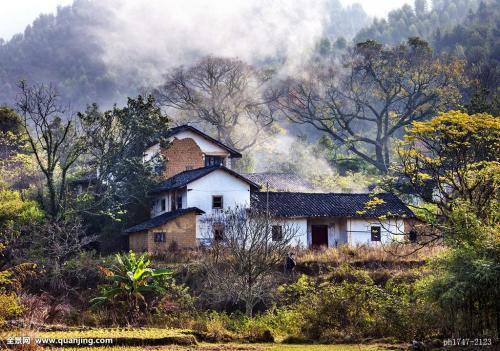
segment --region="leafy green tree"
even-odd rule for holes
[[[17,189],[21,189],[28,188],[33,182],[35,173],[33,161],[29,153],[29,148],[23,130],[21,117],[15,111],[8,107],[0,107],[0,183],[4,182],[6,186]]]
[[[18,263],[17,248],[20,236],[26,233],[30,224],[37,223],[42,219],[43,214],[35,201],[28,200],[24,200],[21,196],[20,192],[4,188],[0,181],[0,292],[0,327],[4,324],[6,320],[18,316],[23,310],[18,298],[18,293],[28,273],[33,271],[33,265],[22,261]]]
[[[498,234],[500,230],[498,222],[489,225],[476,217],[474,208],[468,204],[463,203],[454,207],[450,217],[450,224],[445,233],[445,242],[451,248],[430,263],[433,274],[418,283],[418,289],[426,300],[436,304],[438,312],[442,314],[447,322],[445,327],[448,333],[453,333],[462,337],[498,337],[500,330],[500,268],[500,238]]]
[[[85,191],[77,197],[75,205],[79,212],[90,226],[89,231],[102,233],[101,250],[115,250],[123,244],[115,234],[127,226],[145,220],[149,215],[150,207],[149,190],[157,181],[159,167],[163,167],[164,161],[159,153],[149,162],[143,162],[143,153],[147,147],[159,142],[164,146],[169,146],[165,136],[169,127],[169,120],[160,110],[151,96],[145,98],[139,95],[136,99],[129,98],[125,107],[114,106],[111,110],[101,111],[96,104],[89,106],[85,112],[78,115],[86,152],[78,166],[76,174],[87,180]]]
[[[115,257],[115,263],[108,267],[101,267],[101,271],[107,278],[109,283],[100,287],[101,295],[91,300],[93,306],[108,305],[113,313],[126,311],[126,321],[130,324],[135,324],[144,313],[148,314],[148,310],[154,298],[165,292],[165,278],[168,278],[173,272],[168,269],[155,269],[151,268],[151,263],[147,258],[146,254],[138,256],[131,251],[129,254],[117,254]]]
[[[413,9],[409,4],[405,4],[400,8],[390,11],[386,19],[375,19],[372,24],[358,31],[354,38],[355,43],[363,42],[369,40],[375,40],[385,44],[394,45],[398,45],[413,36],[418,36],[426,40],[431,41],[438,30],[447,31],[463,21],[470,10],[476,10],[480,2],[479,0],[456,0],[432,1],[432,8],[427,10],[427,2],[424,0],[415,0]]]
[[[500,15],[500,4],[498,0],[492,1],[482,1],[477,10],[469,13],[463,22],[445,31],[440,32],[434,37],[433,45],[438,52],[464,57],[466,61],[466,68],[465,72],[468,76],[470,83],[465,90],[465,107],[467,112],[471,114],[484,112],[494,115],[499,115],[499,85],[500,67],[499,56],[497,51],[498,41],[498,19]]]
[[[143,153],[146,148],[156,142],[167,144],[164,138],[169,128],[169,120],[156,106],[153,97],[144,98],[139,96],[135,99],[129,98],[126,106],[120,108],[116,106],[111,110],[101,112],[96,104],[89,106],[85,112],[78,114],[83,133],[83,137],[86,148],[86,158],[81,164],[84,172],[90,172],[94,177],[96,182],[86,195],[90,195],[90,198],[83,196],[81,200],[85,212],[110,216],[119,221],[129,218],[133,221],[137,211],[142,212],[149,210],[149,203],[147,199],[147,193],[155,180],[155,168],[163,163],[159,154],[152,162],[143,163]]]
[[[442,331],[448,335],[497,337],[500,329],[499,283],[500,279],[499,194],[500,176],[500,123],[497,117],[486,114],[469,115],[459,111],[450,111],[425,122],[414,122],[406,136],[399,152],[401,163],[396,169],[397,183],[409,188],[403,189],[420,199],[421,208],[429,214],[430,223],[422,227],[420,245],[427,245],[434,242],[444,243],[448,249],[430,265],[432,274],[420,282],[419,290],[428,301],[434,304],[447,322]]]

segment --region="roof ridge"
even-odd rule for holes
[[[269,192],[269,194],[306,194],[327,195],[346,195],[344,196],[350,195],[348,196],[357,195],[375,195],[380,194],[397,196],[391,192],[373,193],[358,193],[338,192],[319,192],[321,193],[315,192],[301,192],[279,191],[277,192]],[[260,191],[258,192],[253,192],[256,193],[268,193],[265,191]]]

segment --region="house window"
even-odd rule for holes
[[[160,163],[158,163],[154,165],[153,173],[157,175],[161,175],[164,170],[164,165]]]
[[[381,227],[379,226],[371,226],[371,241],[381,241]]]
[[[205,166],[218,166],[223,165],[224,158],[221,156],[212,156],[206,155],[205,158]]]
[[[162,243],[166,241],[166,236],[164,232],[158,232],[154,233],[154,242],[157,243]]]
[[[177,209],[182,209],[182,194],[178,194],[176,198],[177,205]]]
[[[272,231],[272,241],[281,241],[283,238],[283,230],[282,226],[278,225],[273,225],[272,228],[271,233]]]
[[[215,209],[223,209],[223,196],[213,196],[212,199],[212,208]]]
[[[167,211],[166,210],[166,199],[164,198],[160,200],[160,206],[161,212]]]
[[[222,241],[224,238],[224,225],[221,223],[215,223],[213,226],[213,230],[214,240],[217,241]]]
[[[409,238],[410,242],[414,243],[417,242],[417,231],[413,230],[412,229],[409,233]]]

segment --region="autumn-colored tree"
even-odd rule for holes
[[[425,122],[413,122],[398,151],[401,163],[395,170],[396,185],[419,199],[417,207],[430,222],[418,230],[418,247],[436,242],[444,243],[448,250],[431,262],[432,274],[419,283],[424,296],[437,306],[447,324],[447,330],[463,336],[481,335],[489,337],[498,335],[500,328],[499,282],[500,278],[499,196],[500,174],[500,119],[484,113],[471,115],[452,110]]]
[[[423,202],[437,205],[439,215],[446,219],[453,210],[458,201],[464,201],[471,205],[471,209],[477,217],[488,222],[494,220],[495,210],[498,205],[498,194],[500,178],[500,120],[496,117],[486,114],[469,115],[458,111],[443,113],[429,121],[413,123],[399,149],[400,166],[396,167],[396,174],[404,179],[403,184],[407,187],[407,191],[419,197]]]

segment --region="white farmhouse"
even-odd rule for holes
[[[254,180],[271,178],[269,174],[263,176],[247,174],[243,175],[231,170],[231,160],[242,156],[237,151],[223,144],[191,126],[181,126],[172,129],[169,133],[170,145],[165,149],[158,143],[150,146],[144,153],[144,161],[147,162],[160,152],[166,164],[161,171],[165,180],[161,182],[151,191],[152,201],[150,220],[128,228],[125,232],[129,237],[129,248],[136,251],[161,252],[173,245],[183,248],[194,248],[207,236],[206,219],[228,208],[253,208],[268,211],[274,219],[272,226],[277,227],[281,223],[291,224],[298,230],[297,243],[309,247],[366,244],[375,245],[392,240],[400,234],[405,234],[406,221],[413,218],[414,214],[393,194],[376,194],[378,206],[373,207],[367,206],[375,196],[368,194],[314,193],[296,192],[260,192],[260,187]],[[223,224],[214,226],[207,231],[212,234],[214,239],[223,239]],[[280,179],[294,179],[294,183],[300,183],[291,176],[285,176]],[[277,176],[273,174],[273,178],[277,184]]]

